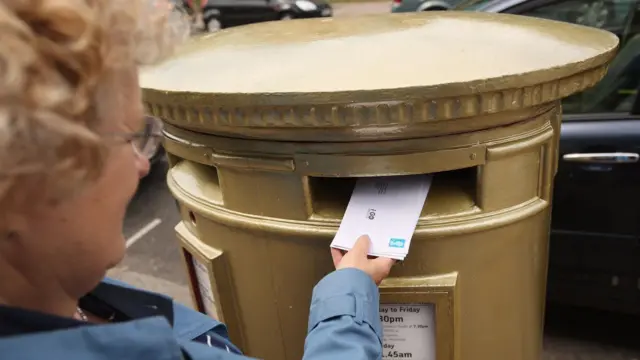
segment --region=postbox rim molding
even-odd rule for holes
[[[333,156],[337,154],[353,156],[381,156],[379,147],[385,147],[386,141],[367,142],[365,147],[357,143],[319,143],[312,147],[305,143],[287,142],[276,142],[253,139],[234,139],[230,142],[215,135],[195,132],[170,125],[166,126],[164,144],[170,152],[174,151],[184,159],[209,166],[222,166],[245,167],[251,164],[255,169],[286,172],[296,172],[311,176],[318,176],[311,173],[307,173],[296,165],[310,156]],[[515,144],[528,137],[527,145],[531,145],[547,138],[552,128],[550,124],[557,109],[551,108],[543,113],[530,119],[505,126],[485,129],[468,133],[471,137],[461,134],[446,135],[430,138],[405,139],[394,141],[395,150],[393,152],[385,151],[384,156],[429,153],[483,146],[487,148],[487,155],[493,159],[511,154],[514,147],[521,148],[525,145]],[[469,166],[485,163],[484,159],[470,159]],[[247,152],[248,148],[258,148],[262,150],[259,157],[256,153]],[[304,150],[298,150],[295,146],[303,146]],[[484,150],[476,154],[480,156],[484,154]],[[433,139],[425,143],[424,139]],[[496,135],[495,131],[504,132]],[[444,142],[444,146],[438,146]]]
[[[187,122],[176,124],[170,118],[173,114],[154,114],[150,112],[148,114],[164,119],[167,131],[178,134],[190,134],[187,138],[206,138],[210,136],[226,143],[232,138],[234,143],[253,140],[253,144],[265,144],[277,140],[279,145],[290,144],[292,138],[298,142],[304,142],[307,148],[317,148],[332,142],[331,147],[357,142],[362,143],[372,143],[390,140],[414,140],[426,137],[438,137],[455,134],[476,132],[504,126],[509,126],[522,122],[526,122],[554,109],[556,102],[551,102],[527,108],[477,116],[471,122],[466,118],[428,121],[408,124],[377,124],[377,118],[366,117],[362,118],[366,125],[318,128],[306,127],[273,128],[267,127],[256,127],[248,128],[220,125],[213,130],[194,116],[186,115]],[[401,111],[410,111],[410,106]],[[378,113],[380,109],[370,110]]]
[[[252,94],[214,93],[210,94],[143,88],[143,99],[147,112],[177,126],[186,127],[197,123],[201,131],[214,131],[217,126],[244,128],[313,128],[317,127],[336,128],[372,125],[372,117],[375,125],[412,124],[444,120],[453,120],[526,109],[561,99],[591,87],[602,79],[615,52],[615,48],[590,60],[596,64],[587,70],[561,78],[540,83],[541,73],[559,69],[543,70],[496,79],[494,85],[488,80],[423,87],[362,91],[345,91],[329,93],[260,93]],[[580,67],[585,64],[574,63],[566,66]],[[375,117],[367,116],[373,110],[377,112]],[[477,90],[486,88],[494,90],[484,92]],[[519,87],[513,87],[512,82],[518,82]]]
[[[222,224],[247,231],[267,232],[279,235],[311,237],[321,241],[334,237],[337,232],[341,219],[334,219],[321,221],[311,218],[305,221],[265,217],[248,214],[228,209],[221,205],[200,199],[192,195],[178,184],[172,176],[170,170],[167,183],[170,191],[175,198],[189,209],[204,217]],[[531,217],[548,208],[549,201],[536,197],[517,205],[489,212],[471,211],[437,218],[431,217],[424,217],[419,219],[415,234],[421,236],[431,236],[435,237],[475,233],[505,226]]]
[[[242,156],[231,156],[217,155],[210,147],[199,147],[197,152],[191,152],[189,147],[185,147],[168,140],[164,141],[165,147],[169,152],[182,157],[184,161],[218,169],[230,167],[241,170],[297,173],[302,176],[331,178],[379,176],[383,171],[368,165],[367,159],[376,159],[385,164],[384,175],[398,175],[443,172],[481,166],[489,160],[496,160],[528,151],[532,148],[542,145],[553,137],[553,129],[548,121],[543,127],[492,142],[491,145],[483,144],[460,146],[438,150],[381,155],[358,155],[316,154],[302,153],[294,154],[289,158],[267,159],[248,155]],[[448,159],[444,164],[430,162],[429,159],[437,157]],[[393,166],[394,163],[404,164],[409,162],[419,164],[415,166]],[[329,168],[321,164],[331,163]],[[223,195],[217,197],[221,202]],[[359,164],[364,161],[364,165]]]
[[[465,118],[527,108],[554,101],[591,87],[603,77],[619,45],[619,37],[603,30],[539,18],[477,12],[428,12],[422,13],[371,16],[356,18],[302,20],[285,24],[269,22],[229,29],[216,34],[194,39],[172,58],[162,63],[142,69],[139,78],[147,111],[178,125],[199,124],[202,131],[219,131],[218,127],[237,127],[249,134],[251,129],[278,128],[335,128],[366,125],[409,124]],[[371,76],[371,71],[391,71],[394,67],[364,60],[363,52],[374,50],[378,40],[393,51],[405,51],[410,59],[423,59],[405,66],[407,71],[392,72],[384,76]],[[523,61],[515,52],[532,48],[521,43],[539,40],[538,55]],[[325,70],[337,72],[336,78],[307,72],[308,66],[322,66],[327,60],[330,64]],[[446,59],[461,59],[474,54],[484,62],[477,64],[452,63]],[[492,36],[506,41],[503,46],[492,46]],[[222,72],[208,78],[212,66],[218,66]],[[513,65],[500,67],[490,66],[500,60]],[[435,76],[424,67],[433,66],[441,76]],[[340,59],[333,50],[342,50],[346,54]],[[450,37],[454,25],[461,33]],[[389,65],[388,53],[380,60]],[[308,80],[302,74],[313,74]],[[293,66],[297,71],[286,70]]]

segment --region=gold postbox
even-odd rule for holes
[[[619,42],[615,35],[596,29],[526,17],[478,13],[438,12],[428,13],[265,23],[240,27],[195,39],[172,59],[141,73],[146,109],[166,122],[165,147],[169,155],[168,186],[178,202],[182,221],[175,227],[189,275],[195,307],[227,323],[232,340],[249,355],[271,360],[301,360],[313,285],[333,269],[328,246],[337,230],[357,177],[432,173],[436,175],[405,261],[394,267],[390,278],[381,285],[381,317],[385,330],[384,359],[407,358],[418,360],[533,360],[541,357],[551,195],[556,166],[561,110],[560,99],[594,85],[602,78]]]

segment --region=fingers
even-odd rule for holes
[[[368,235],[364,235],[359,237],[352,248],[346,254],[338,249],[331,248],[331,252],[334,265],[336,269],[353,268],[363,271],[370,276],[375,283],[379,285],[383,279],[389,275],[391,268],[396,261],[393,259],[383,257],[371,258],[368,254],[371,247],[371,241]]]
[[[374,270],[372,271],[376,274],[373,278],[375,282],[379,285],[381,281],[389,275],[393,265],[396,261],[393,259],[382,257],[380,257],[374,260],[370,260],[370,264]]]
[[[341,250],[334,248],[332,248],[330,249],[333,261],[334,267],[336,267],[337,268],[341,261],[344,255],[343,254]]]
[[[360,256],[366,257],[368,254],[371,245],[371,241],[368,235],[363,235],[358,238],[358,239],[351,250],[351,252],[352,252],[359,255]]]
[[[379,257],[371,261],[377,268],[381,268],[390,269],[395,264],[396,260],[394,259],[383,257]]]

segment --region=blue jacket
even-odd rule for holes
[[[185,360],[231,360],[248,359],[228,340],[226,326],[205,315],[173,302],[173,328],[165,317],[154,316],[119,323],[77,326],[58,330],[0,337],[0,359],[23,360]],[[379,295],[377,287],[366,273],[356,269],[342,269],[329,274],[316,285],[311,302],[308,333],[305,343],[304,360],[360,360],[381,359],[382,350],[381,339],[381,326],[379,316]],[[110,283],[119,283],[106,279]]]

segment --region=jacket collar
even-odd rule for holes
[[[95,289],[80,300],[80,306],[95,315],[117,322],[160,316],[165,318],[173,327],[174,319],[173,303],[171,299],[161,295],[133,288],[121,286],[112,283],[102,282]],[[18,335],[56,330],[69,329],[90,324],[70,318],[61,317],[15,307],[4,306],[0,305],[0,336]]]

